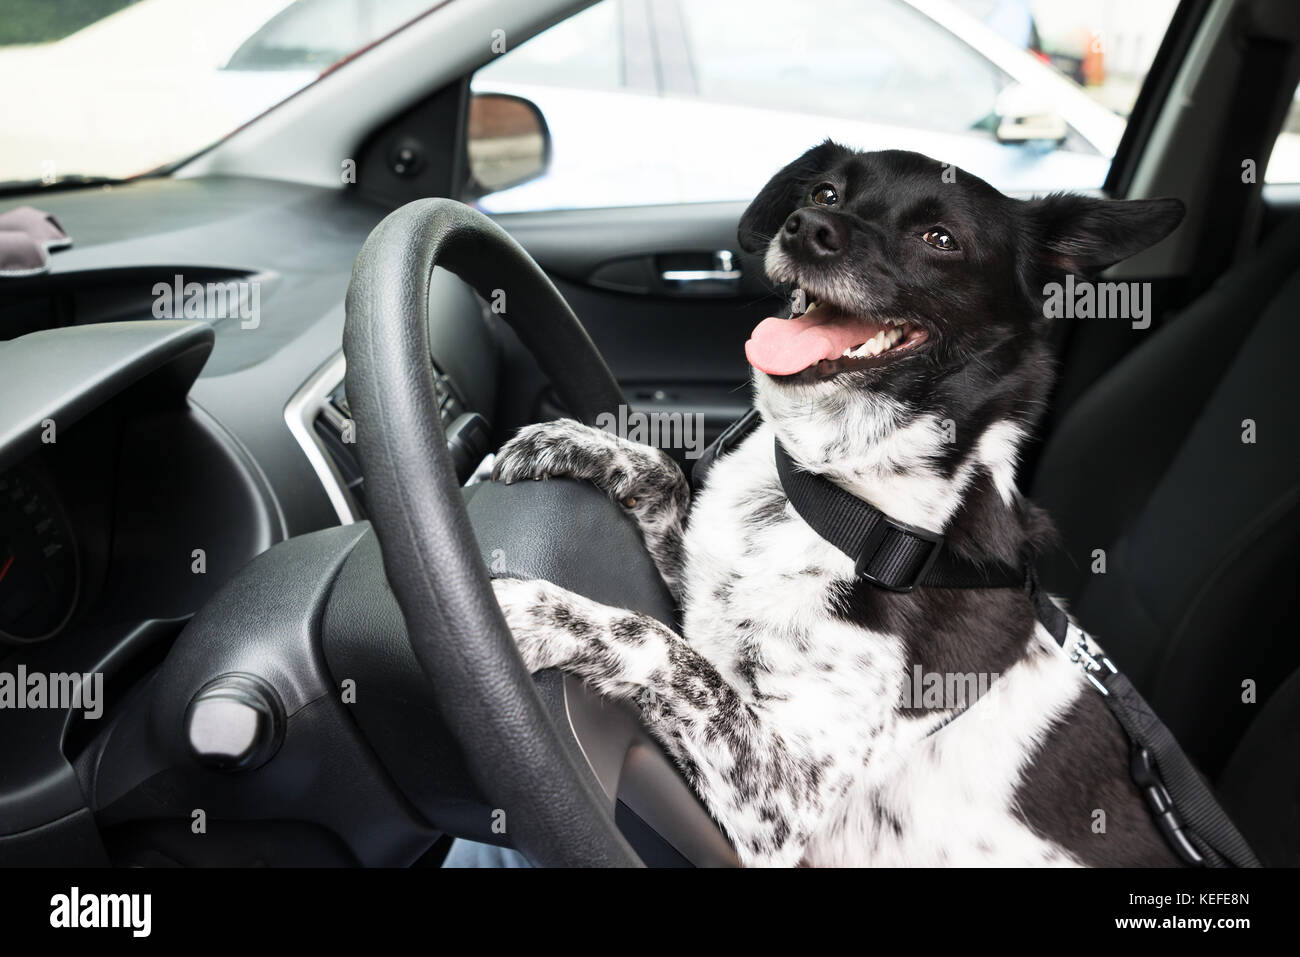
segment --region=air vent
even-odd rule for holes
[[[357,519],[365,518],[366,514],[363,479],[355,444],[355,431],[344,385],[341,381],[325,398],[313,423],[314,432],[334,464],[341,482],[356,503]],[[457,471],[462,482],[466,481],[487,450],[491,432],[486,421],[474,413],[467,413],[454,385],[446,374],[435,373],[435,390],[443,430],[447,434]]]
[[[355,430],[343,385],[341,382],[326,398],[313,424],[314,431],[336,467],[339,479],[356,503],[357,519],[366,518],[366,511],[362,475],[355,448]]]

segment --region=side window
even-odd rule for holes
[[[797,4],[782,0],[697,0],[681,3],[681,38],[659,34],[659,44],[678,39],[685,45],[696,98],[703,101],[957,133],[980,129],[990,135],[997,96],[1007,81],[997,67],[939,25],[898,0],[819,0]]]
[[[618,90],[624,86],[624,56],[618,0],[604,0],[557,24],[516,49],[510,49],[475,74],[472,83],[474,89],[497,92],[517,84],[575,88],[596,91]]]
[[[775,171],[810,146],[828,137],[859,149],[910,149],[961,166],[1005,191],[1022,194],[1099,188],[1104,182],[1132,105],[1178,0],[1146,0],[1141,4],[1088,4],[1072,0],[621,0],[604,0],[511,49],[474,74],[473,92],[507,94],[535,104],[550,131],[548,165],[540,177],[491,193],[480,187],[465,198],[492,212],[747,200]]]

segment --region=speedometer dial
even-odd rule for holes
[[[50,491],[25,469],[16,469],[0,474],[0,640],[31,642],[52,638],[66,625],[75,608],[80,585],[79,566],[74,538],[59,505]]]

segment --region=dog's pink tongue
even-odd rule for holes
[[[754,330],[745,346],[746,356],[751,365],[770,375],[788,375],[798,373],[822,360],[840,358],[845,350],[858,346],[874,337],[881,327],[877,324],[865,320],[837,317],[832,321],[806,314],[798,318],[790,319],[770,317],[763,320]]]

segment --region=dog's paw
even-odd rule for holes
[[[689,496],[689,487],[684,476],[674,461],[661,450],[629,441],[602,430],[566,419],[525,426],[500,449],[494,465],[493,480],[507,483],[556,477],[566,477],[588,481],[628,508],[639,512],[679,499],[683,505]]]
[[[603,470],[603,459],[614,454],[600,431],[567,418],[524,426],[499,450],[494,464],[493,479],[507,484],[522,480],[555,477],[590,479]]]
[[[492,580],[492,587],[522,658],[530,672],[561,666],[575,659],[581,650],[580,635],[584,618],[577,596],[547,581],[500,578]]]

